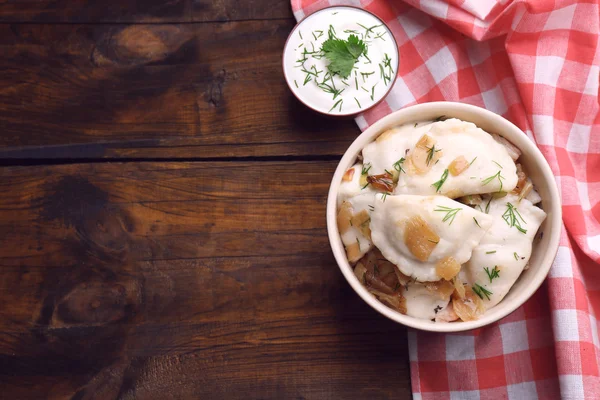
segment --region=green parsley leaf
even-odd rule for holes
[[[328,69],[332,73],[338,74],[340,77],[345,79],[349,77],[354,66],[359,57],[366,51],[366,44],[355,35],[350,35],[347,40],[344,40],[332,37],[323,42],[321,50],[329,61]]]

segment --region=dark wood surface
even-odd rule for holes
[[[410,383],[405,329],[373,312],[347,285],[331,254],[325,226],[325,203],[330,179],[341,154],[359,132],[353,121],[330,121],[307,111],[291,97],[283,79],[280,65],[282,46],[294,23],[288,1],[33,1],[0,1],[0,345],[0,399],[268,399],[410,398]]]

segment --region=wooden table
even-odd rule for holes
[[[128,0],[5,0],[0,2],[0,297],[0,397],[8,399],[158,399],[217,398],[236,399],[409,398],[410,387],[405,329],[373,312],[348,286],[335,264],[326,236],[325,205],[328,186],[339,157],[359,132],[353,121],[331,121],[309,112],[294,99],[284,83],[280,62],[284,41],[295,23],[287,1]]]

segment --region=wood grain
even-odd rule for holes
[[[103,1],[69,0],[0,0],[0,22],[32,22],[55,23],[59,22],[80,23],[130,23],[134,22],[175,23],[261,19],[293,18],[289,0],[246,0],[242,1],[230,0],[146,0],[142,1],[128,0],[107,0]]]
[[[0,168],[0,288],[0,382],[2,397],[20,399],[53,399],[312,398],[410,398],[405,330],[371,310],[346,284],[331,255],[325,227],[325,200],[335,162],[149,163],[98,163],[50,166]]]
[[[177,158],[341,155],[359,132],[353,120],[337,121],[319,116],[308,110],[295,99],[285,84],[281,67],[281,52],[286,38],[293,25],[291,21],[253,21],[217,24],[175,25],[0,25],[0,150],[0,159],[19,158],[53,159],[58,158]]]

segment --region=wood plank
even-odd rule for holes
[[[229,0],[172,0],[168,1],[154,0],[137,1],[133,0],[108,0],[102,1],[70,0],[2,0],[0,4],[0,22],[83,23],[167,23],[176,23],[214,21],[226,21],[260,19],[292,18],[291,8],[289,0],[247,0],[243,1]]]
[[[288,33],[294,24],[289,21],[253,21],[218,24],[179,25],[0,25],[0,129],[0,158],[120,158],[252,157],[292,155],[341,155],[360,131],[352,120],[339,121],[322,117],[308,110],[295,99],[285,84],[281,67],[281,52]]]
[[[7,398],[93,399],[270,398],[410,398],[406,330],[371,310],[348,286],[336,265],[329,248],[324,217],[326,197],[335,162],[145,163],[82,164],[0,168],[0,269],[0,387]]]

